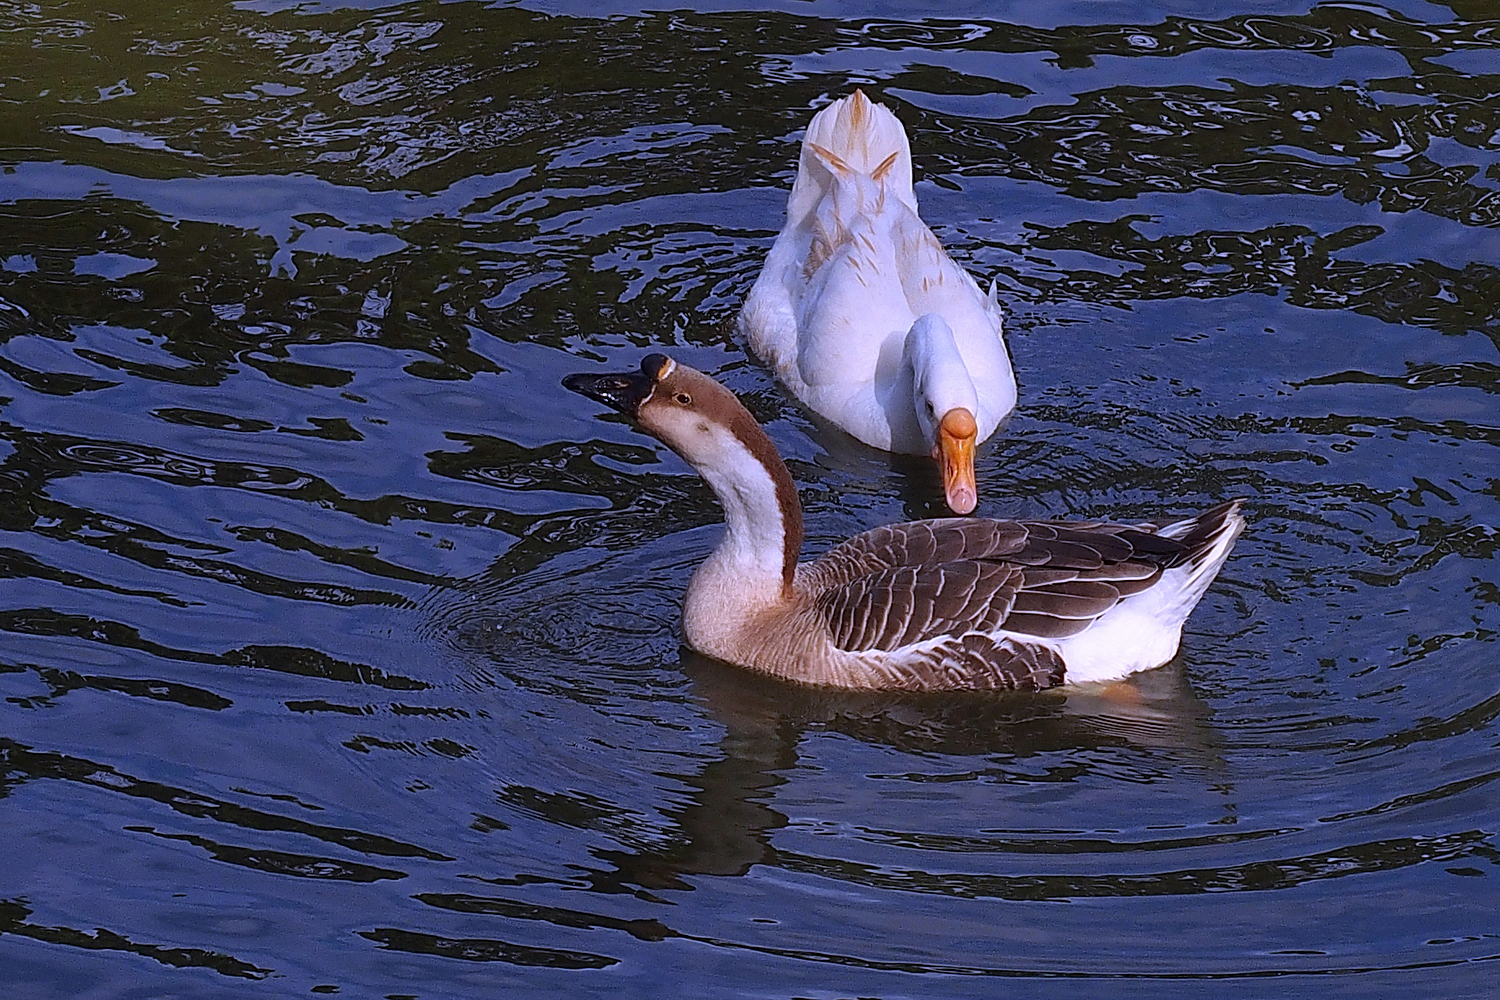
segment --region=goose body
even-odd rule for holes
[[[973,461],[975,444],[987,438],[1017,403],[1016,381],[1002,337],[1002,312],[992,284],[987,294],[950,258],[917,212],[908,139],[896,115],[857,91],[818,112],[809,125],[788,204],[787,218],[739,315],[739,327],[749,346],[803,404],[866,444],[893,452],[933,455],[941,465],[948,504],[957,513],[970,513],[978,500]]]
[[[803,517],[790,474],[766,434],[733,394],[711,378],[660,354],[651,354],[636,373],[568,376],[564,385],[621,411],[674,450],[703,476],[725,507],[726,536],[690,579],[683,605],[683,637],[690,648],[732,664],[792,681],[849,688],[906,690],[1041,689],[1063,684],[1107,681],[1164,664],[1177,653],[1183,622],[1218,573],[1243,525],[1236,500],[1166,525],[950,518],[890,525],[857,535],[810,563],[799,564]]]

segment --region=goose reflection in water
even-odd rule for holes
[[[1031,694],[971,692],[912,694],[812,688],[751,674],[683,648],[679,651],[694,699],[724,728],[716,757],[694,772],[674,776],[690,789],[685,803],[662,811],[666,825],[650,843],[593,852],[615,869],[607,877],[594,873],[594,889],[691,890],[690,876],[744,876],[759,864],[794,870],[807,865],[773,843],[774,834],[790,824],[776,800],[781,789],[798,784],[808,738],[832,733],[916,758],[949,757],[957,769],[995,784],[1035,782],[1035,775],[1018,765],[1029,758],[1065,754],[1071,769],[1061,780],[1087,780],[1090,760],[1107,750],[1164,751],[1171,760],[1164,765],[1179,777],[1197,771],[1206,794],[1222,797],[1228,784],[1207,708],[1194,694],[1177,661],[1108,689]],[[1024,880],[1001,895],[1030,895],[1030,880]],[[856,866],[845,874],[856,882],[861,878]]]
[[[1171,777],[1190,786],[1227,822],[1236,808],[1209,710],[1194,692],[1186,674],[1191,649],[1156,670],[1141,672],[1113,685],[1072,686],[1040,692],[879,692],[806,686],[748,672],[679,646],[675,634],[680,576],[705,534],[719,530],[712,523],[670,536],[668,542],[609,551],[590,546],[548,559],[537,553],[547,531],[522,539],[484,571],[460,585],[436,589],[424,606],[425,632],[463,654],[476,692],[510,689],[506,714],[561,720],[574,708],[612,704],[611,717],[633,714],[619,703],[645,697],[638,710],[690,741],[674,747],[665,768],[607,737],[617,782],[644,770],[650,786],[687,788],[656,808],[645,829],[618,784],[604,791],[582,774],[571,781],[594,792],[569,792],[563,775],[596,766],[573,756],[546,764],[534,778],[511,770],[500,798],[555,825],[609,830],[610,845],[589,851],[604,867],[587,866],[588,885],[607,894],[690,889],[691,876],[741,876],[757,866],[803,867],[772,842],[789,823],[786,801],[800,796],[831,733],[903,759],[902,771],[925,768],[941,755],[944,776],[905,775],[913,781],[981,780],[992,786],[997,807],[1044,782],[1086,784],[1101,767],[1141,785]],[[1019,832],[1002,849],[1051,852],[1052,834]],[[588,533],[585,517],[605,526],[621,518],[604,510],[576,519],[570,530]],[[580,798],[609,817],[592,822],[578,816]],[[862,772],[847,795],[871,794]],[[905,823],[880,805],[889,826]],[[608,587],[585,588],[583,580],[608,580]],[[550,793],[527,787],[535,781],[559,789]],[[998,825],[973,814],[976,829]],[[566,676],[552,671],[556,663],[571,664]],[[713,758],[685,771],[682,763]]]

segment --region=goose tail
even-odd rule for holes
[[[1240,500],[1232,500],[1203,511],[1192,517],[1162,526],[1157,533],[1182,543],[1185,547],[1176,566],[1188,571],[1179,577],[1175,588],[1184,617],[1196,605],[1215,578],[1226,560],[1235,541],[1245,526],[1245,519],[1240,513]]]
[[[854,200],[860,202],[894,196],[916,210],[909,142],[903,126],[893,113],[857,90],[821,110],[812,120],[803,141],[798,173],[789,202],[789,219],[800,221],[810,216],[829,193],[843,203],[841,195],[858,193]]]

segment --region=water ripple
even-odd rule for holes
[[[1275,984],[1309,996],[1490,995],[1495,958],[1497,641],[1500,637],[1496,291],[1497,24],[1479,3],[1325,3],[1280,13],[1237,2],[1036,5],[1003,17],[974,4],[841,18],[806,3],[648,12],[633,4],[250,3],[57,10],[0,3],[0,740],[0,920],[11,976],[28,996],[167,994],[272,975],[290,992],[382,996],[714,993],[990,996],[1001,978],[1048,997],[1086,982],[1175,998],[1208,983],[1249,996]],[[686,579],[714,546],[722,515],[706,485],[663,447],[559,387],[562,374],[666,350],[738,391],[787,457],[807,510],[807,556],[873,524],[938,514],[931,463],[876,454],[809,416],[742,350],[732,320],[780,224],[807,114],[858,85],[908,124],[924,215],[963,265],[998,287],[1022,390],[1019,410],[979,455],[982,514],[1157,519],[1240,496],[1251,521],[1169,665],[1105,690],[927,698],[800,688],[752,676],[682,649],[676,624]]]

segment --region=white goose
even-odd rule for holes
[[[1015,406],[1018,388],[1002,337],[1002,314],[992,282],[988,295],[948,255],[918,214],[908,139],[897,117],[858,90],[815,114],[803,141],[799,169],[788,202],[787,218],[739,315],[739,327],[750,348],[805,405],[863,442],[888,451],[932,455],[940,463],[947,502],[956,513],[970,513],[978,502],[973,451]]]
[[[813,562],[798,565],[803,519],[793,480],[769,438],[734,395],[711,378],[661,354],[650,354],[635,373],[567,376],[563,385],[623,412],[681,456],[703,476],[724,506],[728,530],[713,554],[693,573],[683,604],[683,637],[689,646],[719,660],[789,680],[848,688],[923,690],[982,688],[1042,689],[1060,684],[1106,681],[1162,665],[1176,655],[1183,622],[1218,573],[1244,523],[1235,500],[1170,524],[1065,523],[956,518],[895,524],[857,535]]]

